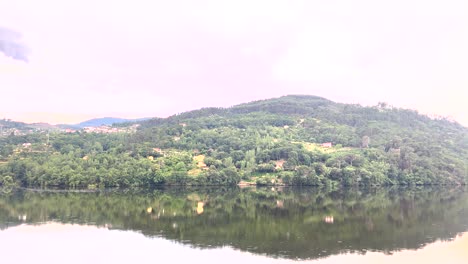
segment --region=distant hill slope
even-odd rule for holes
[[[99,118],[91,119],[72,126],[80,128],[89,127],[95,127],[105,125],[109,125],[121,123],[134,122],[148,120],[149,118],[132,119],[128,119],[111,117],[106,117],[102,118]]]
[[[377,150],[374,157],[365,157],[365,159],[383,162],[387,168],[381,170],[392,175],[394,182],[416,182],[422,184],[437,181],[444,177],[452,178],[450,182],[461,182],[468,177],[468,129],[458,123],[443,119],[432,119],[413,110],[392,107],[384,103],[371,107],[364,107],[360,105],[337,103],[321,97],[302,95],[290,95],[281,97],[242,104],[227,108],[205,108],[176,115],[163,119],[153,119],[143,122],[139,132],[136,136],[143,140],[156,142],[157,146],[163,148],[197,149],[202,152],[219,151],[230,153],[237,150],[246,151],[250,149],[258,149],[258,145],[265,137],[278,142],[286,138],[290,143],[284,142],[283,147],[290,146],[291,142],[302,142],[305,147],[310,143],[318,144],[329,142],[344,148]],[[255,154],[270,156],[274,153],[273,143],[268,144],[263,147]],[[350,169],[355,165],[349,157],[342,160],[338,159],[333,161],[338,168],[344,168],[339,164],[353,164]],[[287,160],[291,157],[286,154],[277,156]],[[171,138],[175,136],[182,139],[175,141]],[[262,151],[265,147],[269,151]],[[364,178],[359,175],[358,180]]]
[[[3,129],[16,129],[20,131],[29,130],[57,130],[60,128],[57,126],[46,123],[40,122],[42,123],[27,123],[9,120],[7,119],[3,119],[1,120],[0,121],[0,128]]]
[[[12,128],[19,129],[27,127],[27,124],[22,122],[19,122],[8,119],[0,119],[0,127],[7,129]]]
[[[404,141],[409,143],[428,142],[437,144],[440,148],[452,150],[468,156],[468,129],[458,123],[444,119],[432,119],[413,110],[392,107],[384,103],[371,107],[364,107],[360,105],[337,103],[321,97],[304,95],[289,95],[284,97],[256,101],[225,108],[204,108],[164,118],[158,118],[150,119],[141,123],[143,129],[163,125],[168,126],[186,123],[192,129],[212,128],[227,126],[241,128],[264,126],[294,126],[290,133],[299,139],[314,142],[330,142],[345,146],[360,147],[364,136],[370,137],[370,146],[389,147],[393,141]],[[295,134],[300,131],[300,135]],[[394,147],[398,146],[395,142]]]
[[[13,181],[23,186],[103,186],[107,187],[142,186],[165,184],[172,185],[229,185],[233,184],[282,185],[426,185],[430,184],[447,185],[468,184],[468,128],[445,119],[432,119],[415,111],[393,107],[383,103],[370,107],[338,103],[316,96],[292,95],[273,99],[256,101],[225,108],[205,108],[176,115],[166,118],[155,118],[140,122],[137,130],[127,134],[69,133],[52,133],[49,138],[40,133],[26,137],[8,137],[0,141],[0,155],[7,163],[0,167],[0,184],[2,175],[7,183]],[[126,119],[104,118],[82,123],[82,127],[130,121]],[[26,142],[32,143],[31,148],[20,145]]]

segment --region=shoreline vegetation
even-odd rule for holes
[[[168,117],[113,125],[120,128],[131,127],[136,129],[109,129],[105,131],[128,131],[115,133],[87,133],[84,129],[69,133],[39,129],[29,133],[10,134],[0,137],[0,186],[12,186],[46,188],[50,187],[84,189],[146,187],[165,185],[229,186],[362,186],[417,185],[466,185],[468,181],[468,129],[457,123],[444,119],[432,119],[415,111],[395,108],[384,103],[371,107],[336,103],[320,97],[295,95],[243,104],[227,108],[205,108]],[[7,120],[0,120],[2,131],[12,127],[18,131],[26,128],[26,124]]]

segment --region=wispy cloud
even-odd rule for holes
[[[12,58],[16,60],[19,60],[27,62],[28,60],[28,50],[25,45],[21,41],[21,34],[14,31],[6,28],[0,27],[0,52],[7,56]]]

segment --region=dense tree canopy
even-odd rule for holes
[[[435,120],[411,110],[395,108],[383,104],[373,107],[335,103],[319,97],[309,96],[287,96],[279,98],[254,102],[227,108],[206,108],[165,118],[158,118],[140,122],[141,126],[135,133],[117,133],[113,134],[38,132],[20,136],[8,135],[0,138],[0,184],[15,183],[23,186],[104,187],[149,186],[162,184],[183,185],[229,185],[241,183],[264,185],[329,185],[464,184],[468,183],[468,129],[456,123],[443,119]]]

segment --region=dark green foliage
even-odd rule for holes
[[[10,175],[16,183],[23,186],[50,186],[73,187],[100,186],[148,186],[161,184],[182,185],[224,185],[237,184],[241,179],[262,184],[325,185],[391,185],[466,184],[468,180],[467,172],[468,156],[468,129],[456,123],[445,120],[433,120],[414,111],[394,108],[381,104],[375,107],[364,107],[357,105],[338,104],[322,98],[311,96],[288,96],[275,99],[259,101],[227,108],[206,108],[169,117],[143,121],[137,132],[130,134],[92,134],[34,133],[23,136],[5,136],[0,139],[0,175]],[[333,148],[320,147],[324,142],[332,142]],[[23,148],[22,143],[32,143],[31,147]],[[202,154],[202,163],[195,158]]]

